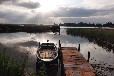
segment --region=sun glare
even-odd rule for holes
[[[41,6],[40,7],[39,9],[38,7],[38,11],[43,12],[50,12],[57,9],[58,2],[56,1],[58,0],[41,0],[39,1]]]

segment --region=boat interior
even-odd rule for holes
[[[58,55],[57,48],[54,44],[55,43],[42,43],[40,47],[41,48],[39,48],[37,53],[39,58],[42,59],[53,59]]]

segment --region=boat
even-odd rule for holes
[[[37,76],[40,70],[41,70],[43,65],[45,65],[46,70],[47,74],[47,76],[54,76],[59,72],[57,71],[61,68],[60,55],[58,48],[59,49],[58,47],[57,49],[57,45],[56,47],[54,43],[50,43],[46,42],[48,43],[42,43],[41,45],[39,44],[41,46],[38,47],[37,54],[36,70],[36,72]]]
[[[42,43],[39,47],[37,51],[37,62],[41,61],[44,62],[52,62],[57,60],[58,58],[58,50],[54,43]]]

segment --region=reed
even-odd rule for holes
[[[39,67],[38,75],[35,73],[37,72],[31,71],[32,72],[27,71],[26,66],[28,63],[28,54],[25,59],[24,57],[24,60],[21,61],[23,62],[19,62],[16,58],[12,58],[6,55],[5,53],[5,49],[4,47],[4,51],[0,53],[0,76],[48,76],[47,75],[46,65],[43,63],[40,64],[40,69]]]
[[[38,75],[39,76],[47,76],[46,67],[47,66],[43,63],[42,63],[39,70]]]
[[[6,54],[0,53],[0,75],[5,76],[24,76],[24,72],[28,59],[28,57],[24,59],[24,60],[21,64],[19,63],[18,62],[16,59],[10,57],[5,55]]]
[[[93,42],[106,49],[109,51],[113,50],[114,53],[114,30],[112,29],[106,29],[98,28],[94,28],[88,29],[90,28],[86,29],[80,28],[75,28],[71,29],[73,28],[68,28],[67,30],[67,34],[70,35],[75,36],[79,36],[87,38],[90,42]]]

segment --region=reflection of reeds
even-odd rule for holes
[[[108,52],[109,51],[113,50],[114,52],[114,30],[112,29],[113,30],[109,29],[93,28],[89,29],[76,28],[72,28],[74,29],[69,28],[68,30],[67,28],[67,34],[70,35],[75,36],[79,36],[83,37],[88,38],[88,40],[96,43],[100,46],[102,46],[104,48],[108,48]]]
[[[24,74],[25,67],[27,63],[28,59],[28,57],[24,59],[23,63],[19,64],[21,63],[17,63],[19,62],[15,59],[14,58],[10,58],[10,57],[5,55],[5,51],[4,49],[4,54],[2,53],[0,53],[0,75],[5,76],[23,76]]]
[[[46,67],[46,66],[43,62],[40,67],[38,75],[41,76],[47,76]]]
[[[109,73],[113,72],[114,67],[113,69],[109,64],[109,66],[105,66],[105,64],[92,64],[92,66],[96,71],[96,76],[107,76],[107,73]]]

